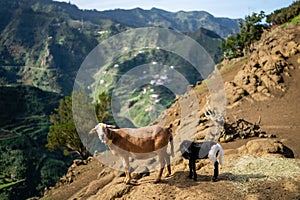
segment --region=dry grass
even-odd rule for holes
[[[235,68],[238,68],[245,64],[249,57],[250,56],[246,56],[244,57],[233,59],[229,61],[227,62],[229,63],[223,64],[219,64],[218,68],[223,76],[224,73],[225,75],[225,73],[230,71]]]
[[[258,182],[264,181],[268,181],[275,182],[287,178],[292,180],[299,181],[300,173],[300,159],[293,159],[270,157],[256,157],[247,155],[237,159],[233,159],[228,162],[228,166],[224,169],[222,169],[222,173],[226,174],[229,180],[230,180],[236,185],[235,189],[247,193],[249,189],[254,185],[257,185]]]
[[[229,169],[227,172],[232,174],[232,175],[237,177],[242,174],[251,176],[255,178],[255,175],[260,178],[263,177],[269,180],[276,180],[281,177],[293,177],[300,176],[300,159],[275,158],[277,157],[256,157],[247,155],[235,160],[231,162]]]

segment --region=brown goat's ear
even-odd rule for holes
[[[90,134],[96,133],[96,129],[94,128],[90,130],[89,133]]]
[[[108,125],[105,127],[109,128],[113,128],[113,129],[117,127],[113,125]]]

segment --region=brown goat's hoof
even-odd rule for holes
[[[161,179],[158,179],[153,182],[156,184],[161,182]]]
[[[126,178],[123,180],[123,183],[128,184],[130,184],[131,180]]]
[[[129,180],[125,182],[126,185],[130,185],[131,183],[131,181]]]

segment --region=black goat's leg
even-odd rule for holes
[[[192,179],[193,175],[193,170],[192,172],[193,168],[193,162],[190,158],[189,161],[189,178]]]
[[[197,161],[193,160],[193,167],[194,177],[194,181],[197,181],[197,177],[196,168],[196,162]]]
[[[217,160],[214,164],[214,174],[212,180],[214,182],[216,182],[218,180],[219,170],[218,164],[219,164]]]

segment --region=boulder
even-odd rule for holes
[[[269,96],[265,94],[269,94],[267,93],[255,93],[250,96],[256,101],[265,101],[269,99]]]
[[[97,179],[98,179],[102,178],[109,174],[113,172],[110,168],[105,168],[98,174]]]
[[[113,180],[115,176],[114,173],[110,173],[112,174],[109,174],[104,177],[103,177],[100,179],[92,181],[88,186],[88,187],[85,193],[84,197],[88,197],[95,194],[101,189]]]
[[[297,52],[298,54],[298,46],[296,42],[294,41],[288,41],[290,42],[286,43],[284,50],[285,50],[283,55],[286,57],[289,57],[295,55]]]
[[[265,74],[260,77],[260,78],[262,82],[266,87],[270,89],[270,88],[274,88],[276,87],[276,83],[266,74]]]
[[[280,157],[284,157],[284,146],[281,142],[274,139],[267,138],[265,139],[256,139],[249,141],[244,145],[242,147],[238,148],[238,152],[241,154],[249,154],[255,156],[267,156],[271,154]]]
[[[260,85],[261,86],[257,86],[257,92],[265,94],[270,92],[269,91],[267,87]]]
[[[242,88],[238,86],[233,82],[226,82],[225,85],[225,91],[227,99],[227,101],[229,105],[234,103],[241,99],[242,98],[247,95],[247,92]]]

